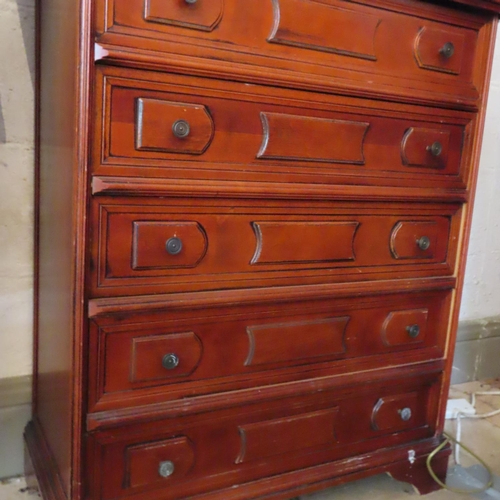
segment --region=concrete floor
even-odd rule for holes
[[[395,481],[386,475],[379,475],[305,496],[300,500],[402,500],[412,496],[417,500],[418,496],[410,485]],[[500,475],[500,415],[484,420],[463,420],[462,433],[462,440],[477,454],[486,461],[496,475]],[[0,500],[34,500],[38,497],[37,493],[26,489],[26,485],[23,478],[17,478],[0,482]],[[472,382],[453,386],[450,392],[450,398],[468,398],[472,392],[494,390],[500,390],[500,379],[486,383]],[[476,408],[478,413],[487,413],[500,407],[500,396],[477,396]],[[466,495],[460,495],[442,490],[425,496],[425,500],[449,500],[470,499],[474,497]],[[474,462],[465,454],[461,453],[462,463],[466,467]],[[454,421],[447,421],[447,431],[454,435]]]

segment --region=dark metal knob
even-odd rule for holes
[[[446,58],[450,58],[454,55],[455,49],[454,45],[452,42],[448,42],[443,45],[439,51],[439,53],[445,57]]]
[[[175,470],[175,466],[173,462],[171,461],[162,461],[164,462],[160,462],[158,471],[160,476],[164,478],[168,478],[169,477],[173,474]]]
[[[162,361],[162,365],[165,369],[170,370],[172,370],[176,368],[179,364],[179,359],[177,355],[173,353],[168,353],[163,357]]]
[[[181,239],[177,237],[171,237],[166,243],[166,249],[168,253],[172,255],[176,255],[180,253],[182,251],[183,245]]]
[[[172,128],[174,135],[178,138],[182,139],[187,137],[190,133],[190,126],[188,122],[184,120],[178,120],[173,123]]]
[[[427,147],[427,151],[429,151],[432,155],[437,157],[441,155],[443,150],[443,146],[442,145],[438,140],[431,145]]]
[[[401,418],[403,421],[407,421],[411,419],[412,415],[412,413],[411,409],[407,407],[408,408],[405,408],[398,410],[399,415],[400,413]]]
[[[197,0],[185,0],[186,3],[191,5],[197,3]]]
[[[408,334],[411,338],[417,338],[420,333],[420,329],[419,325],[415,324],[414,325],[410,325],[406,327]]]
[[[426,236],[423,236],[417,240],[417,244],[420,249],[425,251],[429,249],[431,243],[430,238]]]

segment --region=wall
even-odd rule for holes
[[[500,315],[500,156],[500,33],[497,40],[483,141],[477,191],[472,224],[465,279],[465,283],[460,316],[461,320],[474,320]]]
[[[31,360],[33,261],[33,146],[34,46],[34,0],[0,0],[0,87],[0,243],[0,379],[31,374]]]
[[[0,478],[19,474],[23,469],[22,432],[25,424],[30,418],[32,352],[33,242],[33,133],[34,59],[34,0],[0,0],[0,238],[0,451]]]

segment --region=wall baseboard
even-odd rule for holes
[[[31,417],[31,408],[32,376],[24,376],[2,379],[0,379],[0,479],[11,477],[22,474],[23,472],[24,453],[22,436],[24,428]]]
[[[472,381],[481,380],[500,377],[500,363],[497,362],[500,358],[500,316],[490,318],[486,318],[478,320],[460,322],[457,334],[457,342],[455,350],[451,383],[456,384]]]

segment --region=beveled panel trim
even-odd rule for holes
[[[419,67],[434,71],[452,74],[459,75],[461,71],[465,39],[464,35],[460,33],[438,29],[422,27],[416,37],[414,51],[416,61]],[[444,44],[452,42],[454,46],[454,53],[451,57],[447,58],[440,53],[440,50]]]
[[[160,221],[144,221],[133,221],[132,252],[132,270],[186,268],[195,268],[205,257],[208,247],[208,237],[202,225],[194,221],[174,221],[170,222]],[[178,237],[184,240],[184,247],[178,255],[170,255],[164,247],[169,237]]]
[[[399,221],[394,227],[391,233],[390,240],[390,247],[391,253],[394,259],[433,259],[438,250],[438,245],[441,239],[448,241],[450,227],[448,223],[445,227],[441,221],[425,220],[408,220],[404,221]],[[429,237],[430,242],[430,246],[425,250],[418,249],[417,240],[423,236]],[[446,242],[445,251],[449,245]]]
[[[300,116],[277,113],[267,113],[263,112],[260,114],[263,128],[263,139],[261,147],[257,155],[258,159],[279,159],[293,161],[306,161],[336,163],[345,163],[363,165],[365,161],[363,150],[364,140],[369,127],[369,122],[359,122],[327,119],[309,116]]]
[[[274,15],[272,30],[268,38],[268,42],[294,46],[306,49],[339,54],[374,61],[378,60],[375,53],[375,35],[382,20],[370,14],[351,11],[344,6],[337,6],[303,0],[272,0]],[[322,17],[323,23],[310,22]],[[353,26],[357,27],[355,36],[353,36]]]
[[[195,449],[191,441],[184,436],[176,438],[129,446],[125,451],[125,476],[122,483],[125,489],[136,489],[167,480],[174,481],[181,479],[190,472],[195,462]],[[158,466],[160,461],[157,457],[164,457],[174,463],[175,468],[174,472],[170,478],[163,478],[158,472]]]
[[[337,440],[335,434],[335,420],[339,412],[338,407],[328,409],[243,425],[238,427],[241,442],[241,446],[239,454],[235,461],[236,464],[264,459],[290,453],[298,454],[335,444]]]
[[[387,317],[382,325],[381,334],[382,340],[386,346],[395,346],[407,344],[416,344],[424,342],[426,334],[427,325],[427,321],[429,310],[426,308],[408,310],[392,311]],[[413,324],[419,325],[420,331],[417,338],[412,338],[406,329]]]
[[[348,316],[316,320],[300,321],[249,326],[246,329],[249,340],[249,350],[245,366],[268,364],[339,354],[346,353],[345,338],[346,328],[349,320]],[[294,339],[293,343],[289,339]]]
[[[203,355],[203,346],[199,337],[193,332],[181,332],[179,333],[169,333],[162,335],[139,336],[132,338],[131,343],[130,370],[129,379],[131,383],[139,383],[147,381],[166,380],[173,378],[190,376],[197,368]],[[162,356],[170,352],[176,354],[179,359],[179,365],[170,370],[168,370],[162,366]],[[106,357],[110,356],[111,352],[107,348]]]
[[[269,222],[253,222],[252,226],[256,237],[256,248],[251,263],[252,265],[265,264],[273,264],[339,261],[355,261],[354,246],[354,240],[356,232],[360,224],[356,222],[307,222],[267,221]],[[330,241],[330,245],[323,245],[325,240]]]
[[[410,166],[423,167],[437,169],[444,168],[447,162],[450,139],[450,131],[418,127],[411,127],[406,132],[402,140],[401,147],[401,154],[403,165]],[[430,148],[434,142],[439,142],[442,148],[441,153],[437,156],[432,155]]]
[[[137,98],[135,105],[135,149],[142,151],[150,151],[191,155],[202,155],[210,145],[213,139],[215,130],[213,121],[207,108],[203,105],[168,101],[160,99],[144,98]],[[184,138],[176,137],[172,128],[175,122],[180,119],[187,120],[193,130]]]

